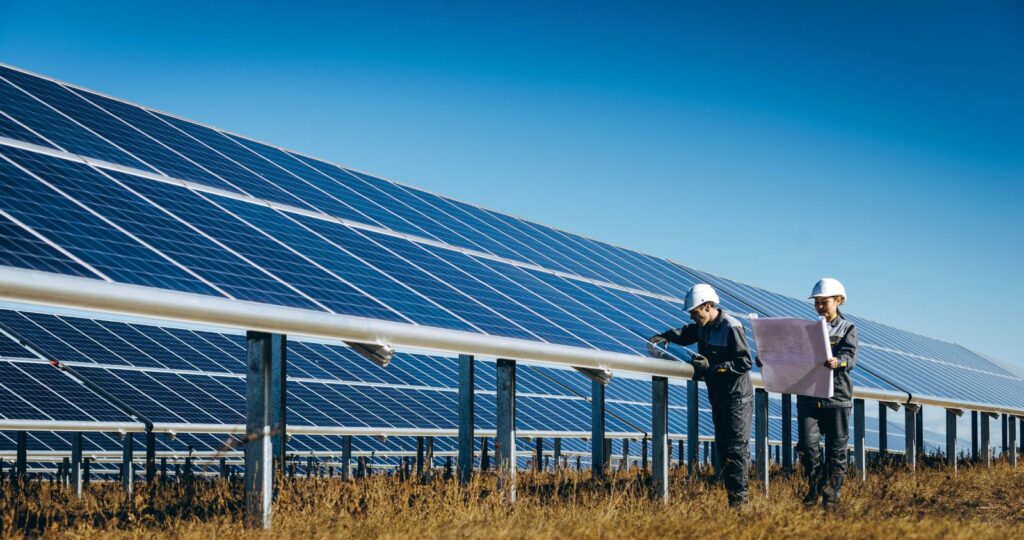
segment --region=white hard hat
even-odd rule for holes
[[[700,283],[690,288],[685,297],[685,302],[684,309],[689,312],[705,303],[710,302],[714,303],[715,305],[719,304],[719,297],[715,290],[708,284]]]
[[[812,292],[811,299],[819,297],[829,297],[840,296],[846,299],[846,293],[845,288],[841,282],[833,278],[823,278],[814,285]]]

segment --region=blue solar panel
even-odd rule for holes
[[[7,68],[0,69],[0,135],[175,178],[166,183],[101,167],[2,146],[0,180],[6,196],[0,202],[1,264],[217,296],[642,355],[646,336],[687,320],[678,300],[696,281],[708,281],[720,288],[725,309],[738,315],[754,309],[768,315],[814,316],[809,304],[621,248],[462,203]],[[355,409],[349,421],[390,424],[450,425],[453,393],[411,389],[408,385],[452,388],[455,376],[450,360],[427,357],[398,362],[392,371],[375,368],[342,347],[295,343],[292,375],[304,379],[295,405],[310,422],[328,421]],[[861,331],[862,365],[854,374],[856,384],[888,389],[896,385],[916,393],[1020,406],[1024,381],[966,349],[851,316]],[[60,317],[39,326],[22,317],[3,315],[62,360],[219,373],[240,372],[245,348],[237,336],[101,322],[75,325]],[[159,388],[160,398],[208,402],[210,410],[153,410],[185,418],[219,418],[236,413],[238,390],[223,402],[210,385],[238,386],[238,377],[193,382],[198,375],[110,371],[108,384]],[[584,407],[588,385],[579,375],[538,371],[523,374],[520,388],[546,407]],[[641,421],[650,396],[646,382],[613,383],[617,413],[609,415],[620,429]],[[467,253],[340,223],[331,216],[407,233],[471,251]],[[212,187],[262,198],[241,200],[211,193]],[[347,404],[339,408],[317,394],[324,391]],[[298,207],[304,212],[269,208],[267,201]],[[360,381],[377,387],[325,383],[331,380]],[[188,180],[210,188],[185,189],[175,181]],[[541,269],[494,259],[491,255],[531,263]],[[670,402],[681,411],[685,400],[674,391]],[[535,421],[531,407],[523,406],[524,423]],[[674,296],[668,300],[642,291]]]

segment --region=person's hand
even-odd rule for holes
[[[838,368],[840,364],[837,358],[833,357],[831,357],[825,362],[825,366],[831,369],[836,369]]]
[[[647,349],[649,353],[653,356],[657,358],[662,358],[664,355],[662,350],[658,348],[658,344],[659,345],[667,343],[667,339],[659,335],[653,337],[648,340],[647,345]]]
[[[763,363],[760,361],[759,356],[755,356],[754,359],[755,363],[758,368],[763,368]]]
[[[697,354],[692,356],[691,363],[694,369],[695,376],[700,375],[706,372],[709,368],[709,362],[707,358],[701,355]]]

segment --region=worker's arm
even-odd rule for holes
[[[727,343],[727,349],[726,354],[733,359],[717,366],[726,367],[733,372],[738,374],[742,374],[751,370],[752,366],[752,356],[746,338],[743,327],[740,325],[730,326],[730,331]]]
[[[650,341],[656,343],[667,342],[682,346],[688,346],[697,342],[698,338],[698,327],[694,322],[680,328],[672,329],[652,337]]]
[[[858,340],[856,327],[851,325],[846,333],[836,346],[834,356],[838,364],[835,369],[840,369],[848,371],[852,370],[855,366],[857,359],[857,354]]]

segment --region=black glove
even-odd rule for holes
[[[694,378],[702,377],[708,370],[710,365],[708,359],[701,355],[697,354],[691,356],[691,363],[694,369]]]
[[[757,367],[759,368],[763,368],[763,363],[760,361],[759,356],[755,356],[754,360]]]

